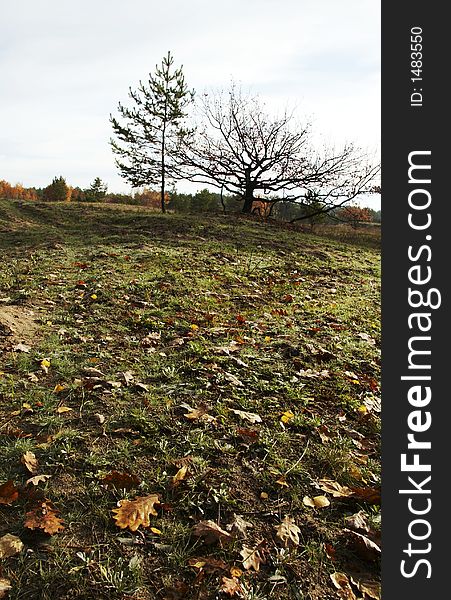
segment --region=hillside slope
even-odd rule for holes
[[[1,370],[0,477],[0,490],[1,536],[8,533],[18,536],[31,551],[4,559],[1,576],[11,581],[10,599],[96,599],[257,598],[325,600],[339,598],[337,586],[349,586],[348,598],[378,598],[379,569],[378,532],[380,527],[379,256],[377,249],[341,242],[251,220],[155,214],[142,209],[104,206],[0,202],[0,348],[4,351]],[[132,532],[138,508],[145,522]],[[353,575],[347,585],[335,572]],[[33,475],[47,476],[25,484]]]

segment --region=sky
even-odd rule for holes
[[[112,192],[129,192],[131,187],[118,175],[109,143],[112,132],[108,116],[116,111],[118,102],[127,103],[129,86],[135,89],[139,81],[147,76],[170,50],[178,67],[182,63],[187,84],[199,94],[209,90],[228,87],[232,79],[265,101],[269,110],[276,111],[295,106],[298,121],[311,121],[315,139],[338,147],[349,140],[378,156],[380,149],[380,3],[373,0],[177,0],[163,2],[154,0],[23,0],[0,0],[0,179],[28,186],[44,187],[61,174],[71,186],[88,187],[95,177],[100,177]]]

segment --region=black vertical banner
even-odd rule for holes
[[[413,1],[396,3],[385,0],[382,4],[382,210],[383,217],[382,300],[383,351],[382,387],[383,507],[382,596],[384,600],[398,600],[401,594],[410,600],[449,597],[451,569],[447,548],[451,534],[450,497],[447,484],[450,478],[451,448],[451,425],[449,416],[451,361],[449,345],[451,319],[449,297],[451,223],[450,192],[444,181],[450,170],[450,104],[445,90],[449,89],[449,23],[445,15],[446,3]]]

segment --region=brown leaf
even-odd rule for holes
[[[366,577],[359,574],[349,574],[351,581],[361,593],[375,600],[381,600],[381,585],[378,581],[371,580]]]
[[[109,474],[105,476],[102,480],[109,488],[113,488],[129,490],[138,486],[142,482],[136,475],[125,472],[120,472],[112,470]]]
[[[104,373],[100,370],[94,367],[84,367],[83,369],[83,373],[88,376],[93,377],[104,377]]]
[[[172,478],[172,484],[174,487],[180,484],[185,478],[188,472],[188,465],[183,465]]]
[[[346,574],[340,572],[336,572],[332,574],[331,573],[330,577],[335,587],[339,590],[338,593],[339,597],[343,600],[357,600],[357,599],[353,591],[348,578]]]
[[[188,413],[184,415],[187,419],[191,421],[195,421],[199,420],[208,423],[216,421],[216,418],[208,414],[208,406],[201,404],[199,408],[193,409],[190,408]]]
[[[266,561],[264,557],[260,552],[259,544],[256,548],[251,548],[245,545],[244,544],[240,554],[244,560],[242,562],[245,569],[248,570],[252,568],[257,572],[259,571],[260,565],[265,563]]]
[[[133,383],[134,379],[134,375],[132,371],[127,371],[120,373],[120,375],[124,381],[125,385],[128,386]]]
[[[236,577],[229,578],[224,576],[222,579],[222,585],[220,591],[231,596],[235,596],[236,594],[240,594],[242,590],[241,585],[239,581]]]
[[[205,521],[201,521],[193,527],[193,533],[195,536],[204,538],[205,544],[211,544],[219,541],[232,539],[232,536],[226,531],[225,531],[212,520],[207,520]]]
[[[299,535],[301,532],[300,528],[295,524],[294,518],[287,516],[285,516],[281,523],[275,527],[277,532],[276,537],[281,541],[283,546],[288,547],[294,547],[299,545]]]
[[[328,479],[320,479],[318,483],[318,487],[322,490],[330,494],[334,497],[339,498],[353,496],[354,494],[353,490],[346,486],[341,486],[338,482]]]
[[[34,453],[27,451],[21,458],[21,462],[31,474],[35,474],[38,470],[39,466],[38,461]]]
[[[26,513],[25,526],[30,529],[39,529],[51,535],[64,530],[64,526],[62,520],[56,515],[60,512],[55,508],[50,500],[46,499]]]
[[[128,527],[131,531],[135,531],[141,526],[146,527],[150,527],[150,515],[157,516],[157,513],[154,507],[156,504],[160,504],[159,497],[157,494],[152,494],[147,496],[139,497],[132,501],[126,500],[122,500],[118,502],[118,508],[113,509],[114,517],[117,526],[123,529]]]
[[[371,530],[367,515],[363,511],[359,511],[359,512],[347,517],[344,519],[347,526],[356,531],[364,532],[365,533],[369,533]]]
[[[375,560],[380,556],[381,552],[379,545],[378,545],[367,537],[359,533],[346,529],[342,530],[347,534],[348,539],[351,545],[354,550],[362,559],[370,561]]]
[[[52,475],[40,474],[42,475],[37,475],[26,480],[26,485],[31,484],[35,486],[37,486],[40,482],[44,482],[49,479]]]
[[[351,489],[354,497],[359,499],[370,504],[381,504],[381,492],[380,488],[374,488],[370,487],[366,488],[356,487],[352,487]]]
[[[10,480],[0,486],[0,504],[9,505],[13,503],[14,501],[18,499],[19,493],[18,489],[15,486],[13,481]]]
[[[12,556],[20,552],[23,548],[23,544],[19,537],[11,534],[6,534],[0,538],[0,558],[7,558]]]
[[[253,524],[244,520],[241,516],[234,513],[234,519],[231,523],[226,526],[226,529],[231,532],[234,537],[241,536],[246,537],[247,533],[247,528],[252,528]]]
[[[262,420],[259,414],[239,410],[235,409],[231,409],[231,411],[235,414],[248,421],[252,423],[257,423],[262,421]]]

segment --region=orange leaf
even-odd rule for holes
[[[150,515],[157,516],[158,514],[153,506],[160,503],[158,494],[151,494],[151,495],[139,497],[132,501],[126,500],[119,501],[118,508],[113,509],[114,517],[117,526],[123,529],[128,527],[131,531],[135,531],[141,526],[146,527],[150,527]]]
[[[18,499],[19,493],[12,480],[10,480],[0,486],[0,504],[9,505],[13,503],[14,501]]]
[[[242,590],[241,585],[239,581],[236,577],[228,578],[224,576],[222,579],[222,585],[220,591],[230,596],[234,596],[238,594],[241,595]]]
[[[59,512],[53,505],[51,501],[47,499],[44,500],[31,510],[26,513],[25,526],[30,529],[40,529],[51,535],[59,532],[63,530],[64,526],[61,519],[57,516]]]

